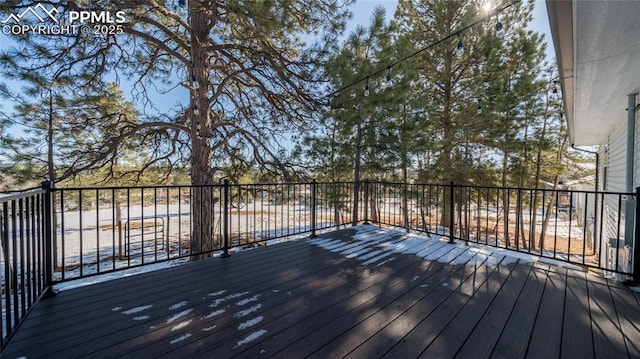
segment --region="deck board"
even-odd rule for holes
[[[614,355],[618,357],[640,357],[640,314],[637,296],[619,283],[548,263],[528,262],[510,256],[508,251],[488,251],[480,247],[456,245],[395,229],[383,229],[368,225],[326,233],[314,239],[302,239],[236,253],[229,258],[214,258],[62,292],[58,296],[38,303],[2,353],[2,358],[77,357],[110,357],[125,358],[156,357],[177,358],[186,357],[285,358],[309,356],[315,358],[338,357],[358,358],[389,357],[459,357],[463,358],[564,356],[599,357]]]
[[[460,358],[486,358],[490,356],[510,315],[525,285],[528,281],[529,275],[532,270],[532,266],[528,264],[523,265],[521,264],[514,269],[496,297],[477,324],[473,330],[465,339],[466,340],[455,355]]]
[[[277,273],[283,268],[275,266],[268,271],[264,271],[253,280],[246,280],[241,288],[205,300],[200,294],[186,302],[199,304],[191,307],[192,311],[189,315],[190,320],[196,321],[202,332],[198,338],[194,336],[175,345],[168,345],[177,337],[173,334],[176,321],[170,323],[162,322],[156,324],[153,332],[130,339],[126,333],[118,333],[122,338],[113,340],[120,343],[113,353],[119,357],[137,357],[149,355],[155,357],[187,345],[195,345],[193,340],[197,338],[206,340],[210,346],[215,347],[216,343],[222,340],[228,339],[238,332],[237,328],[243,318],[247,320],[252,318],[249,314],[255,313],[241,314],[259,305],[255,312],[268,318],[275,318],[292,305],[291,301],[296,298],[299,302],[303,299],[312,303],[314,298],[311,294],[319,296],[331,289],[338,288],[346,289],[349,282],[348,278],[336,276],[330,269],[323,268],[316,271],[312,269],[304,274],[298,273],[288,273],[278,276]],[[158,345],[149,339],[159,337],[166,338],[167,345]],[[235,297],[234,293],[247,294]],[[279,278],[267,280],[268,276]],[[236,311],[225,308],[229,305]],[[222,310],[226,311],[218,314]]]
[[[625,340],[630,357],[640,358],[640,305],[634,298],[627,295],[627,289],[623,288],[611,288],[612,297],[618,312],[618,317],[621,325],[622,331],[625,335]]]
[[[512,274],[517,276],[516,272],[528,271],[529,267],[526,263],[512,266],[498,266],[491,276],[472,296],[456,316],[427,348],[421,353],[420,357],[426,358],[430,358],[439,356],[444,357],[453,357],[462,346],[479,321],[484,315],[491,304],[496,298],[509,279],[513,278]]]
[[[39,321],[20,329],[27,334],[34,330],[30,344],[42,345],[53,342],[61,348],[72,347],[71,356],[77,351],[81,351],[83,346],[77,344],[88,342],[95,337],[94,344],[108,347],[119,342],[125,335],[133,335],[151,327],[160,332],[163,319],[166,321],[167,308],[183,301],[191,303],[202,302],[202,296],[210,292],[223,290],[230,287],[232,281],[244,281],[248,287],[258,291],[266,287],[290,281],[297,284],[302,277],[293,272],[278,276],[274,282],[261,284],[261,279],[255,276],[255,272],[259,272],[269,268],[276,272],[289,267],[288,263],[274,263],[275,259],[260,266],[246,266],[230,275],[225,276],[215,283],[197,283],[191,279],[200,274],[198,266],[192,266],[197,273],[188,270],[174,281],[176,285],[170,292],[158,282],[146,283],[148,287],[140,291],[140,286],[136,286],[135,294],[139,299],[131,298],[131,287],[125,286],[114,291],[116,293],[105,292],[100,299],[94,296],[91,305],[104,310],[92,311],[90,307],[82,316],[70,315],[69,311],[75,310],[70,305],[75,305],[78,301],[63,301],[62,309],[45,318],[51,321],[68,321],[69,324],[50,334],[46,334],[46,325]],[[291,264],[298,266],[298,273],[305,273],[310,258],[316,255],[322,259],[327,253],[298,243],[298,249],[292,252],[298,254]],[[153,307],[141,314],[151,318],[136,321],[137,325],[128,327],[123,326],[121,313],[129,309],[153,303]],[[200,289],[203,284],[210,284],[209,291],[203,294]],[[225,264],[212,268],[221,272],[225,272]],[[112,310],[118,307],[123,307],[118,313]],[[240,294],[246,290],[233,291]],[[129,315],[128,318],[136,318],[136,315]],[[310,250],[318,253],[304,253]],[[237,298],[241,301],[247,295]],[[124,304],[127,300],[132,304]],[[54,347],[50,353],[55,353]]]
[[[429,280],[419,285],[426,295],[399,316],[383,327],[378,328],[378,331],[365,342],[349,354],[347,357],[374,357],[388,351],[399,341],[405,336],[419,323],[423,316],[433,311],[438,304],[445,300],[444,296],[448,293],[447,288],[451,289],[451,282],[437,281],[433,278],[429,278]],[[469,256],[458,262],[466,262],[474,257]],[[446,287],[442,286],[445,283],[450,284]]]
[[[564,273],[550,272],[548,275],[538,311],[533,331],[528,345],[527,358],[556,358],[560,356],[561,340],[548,340],[551,338],[562,338],[562,327],[565,298],[566,278],[566,270]]]
[[[591,322],[588,292],[586,279],[584,275],[571,275],[567,277],[566,298],[564,305],[564,316],[562,338],[563,338],[561,352],[563,357],[573,356],[586,359],[594,357],[593,346],[592,329],[590,325],[583,324]]]
[[[306,300],[285,309],[280,317],[268,324],[268,341],[257,341],[254,345],[260,344],[257,354],[249,351],[238,350],[236,355],[243,357],[253,357],[260,352],[265,352],[272,355],[289,345],[297,338],[302,338],[313,333],[325,325],[334,321],[350,311],[357,310],[377,300],[381,300],[385,293],[392,291],[401,284],[406,276],[411,276],[418,271],[427,269],[424,264],[416,261],[399,261],[390,263],[384,270],[366,272],[358,268],[353,271],[359,276],[367,276],[360,279],[361,285],[349,288],[331,288],[330,292],[318,297],[314,303]],[[237,341],[226,341],[225,343],[221,343],[223,350],[232,350]],[[212,347],[212,343],[204,339],[199,340],[198,346],[204,348]],[[191,354],[192,347],[180,349],[180,353]]]
[[[413,337],[416,342],[415,348],[419,358],[427,357],[440,356],[439,350],[443,350],[442,355],[451,357],[465,340],[458,342],[453,338],[445,337],[456,330],[456,324],[463,326],[468,325],[472,326],[473,318],[463,316],[466,308],[470,308],[479,301],[491,300],[482,296],[482,292],[486,293],[492,282],[498,283],[493,289],[501,286],[504,280],[503,272],[508,275],[512,269],[511,267],[485,266],[486,270],[480,271],[480,275],[476,275],[465,283],[451,298],[453,302],[448,304],[446,308],[438,310],[424,320],[413,330],[407,338]],[[424,342],[418,345],[417,341],[422,336],[426,337]],[[497,289],[489,295],[496,295]],[[402,344],[397,344],[396,348],[405,343],[403,340]],[[457,318],[465,323],[453,320]],[[392,350],[390,357],[394,356]],[[450,342],[446,342],[450,339],[454,340]]]
[[[495,267],[485,267],[483,262],[476,266],[466,266],[462,272],[463,276],[456,277],[451,280],[448,287],[444,287],[443,291],[446,292],[450,291],[449,295],[438,302],[434,303],[435,310],[429,311],[427,316],[422,318],[408,334],[395,344],[393,348],[384,354],[384,357],[391,358],[409,357],[410,358],[418,357],[426,345],[430,343],[444,327],[448,322],[462,307],[475,290],[483,283],[490,274],[494,272]]]
[[[615,358],[628,356],[624,338],[620,328],[618,318],[608,286],[593,282],[589,282],[588,285],[592,322],[595,357],[608,357]]]
[[[293,325],[278,333],[267,343],[260,348],[265,351],[278,357],[287,357],[287,353],[292,353],[298,356],[306,352],[310,354],[318,343],[323,343],[320,339],[329,340],[333,339],[343,326],[354,325],[349,320],[345,320],[345,316],[352,320],[357,320],[361,317],[367,317],[380,307],[391,302],[406,291],[406,278],[414,278],[417,274],[430,273],[430,280],[436,283],[451,275],[451,271],[443,270],[443,264],[439,262],[430,262],[426,264],[416,258],[412,266],[405,271],[396,273],[387,271],[384,275],[387,279],[382,282],[383,286],[377,286],[357,296],[350,298],[348,302],[340,303],[328,307],[305,320],[299,320],[295,318]],[[454,248],[445,246],[437,251],[443,256],[450,252]],[[245,357],[252,357],[257,353],[247,353]],[[369,295],[372,290],[377,295]],[[295,350],[302,350],[296,353]],[[304,347],[309,344],[309,348]],[[343,331],[349,328],[343,328]]]
[[[493,358],[521,358],[525,357],[540,302],[543,292],[548,272],[535,267],[530,273],[526,286],[518,298],[514,307],[505,326],[497,330],[501,330],[501,334],[491,355]]]
[[[376,306],[363,313],[353,313],[349,316],[340,318],[340,324],[332,323],[332,328],[327,332],[332,338],[328,345],[323,345],[318,348],[317,341],[314,348],[308,343],[314,343],[314,337],[304,338],[308,348],[317,349],[310,357],[314,358],[343,357],[362,343],[362,338],[367,338],[372,336],[395,319],[403,315],[419,301],[439,300],[448,295],[449,289],[441,286],[458,273],[448,264],[440,267],[436,273],[423,279],[417,273],[404,288],[404,293],[400,292],[383,303],[378,302]],[[453,261],[463,253],[457,253],[450,257]],[[289,348],[283,355],[283,357],[293,353]],[[440,287],[447,289],[439,291]]]

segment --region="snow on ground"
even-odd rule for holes
[[[227,292],[227,290],[219,290],[221,291],[217,291],[212,293],[208,293],[207,296],[209,297],[213,297],[218,296]]]
[[[226,310],[224,309],[220,309],[215,311],[214,311],[204,316],[203,319],[208,319],[222,314],[226,312]]]
[[[162,262],[160,263],[150,264],[138,267],[108,273],[65,282],[59,283],[54,286],[54,290],[62,291],[99,283],[107,281],[153,271],[172,267],[186,263],[189,259],[177,259],[177,260]]]
[[[243,330],[256,325],[261,322],[264,318],[263,316],[259,316],[252,319],[251,319],[239,324],[238,329],[239,330]]]
[[[159,214],[161,221],[153,216],[127,221],[126,216],[120,229],[111,219],[99,219],[99,225],[92,224],[82,211],[83,220],[75,227],[67,222],[73,222],[72,218],[80,216],[80,212],[69,213],[65,212],[58,220],[56,260],[59,270],[54,273],[55,280],[65,280],[166,260],[189,256],[190,239],[192,227],[190,213],[179,213]],[[268,245],[309,235],[311,222],[309,211],[296,205],[286,206],[273,206],[271,212],[231,212],[229,219],[231,244],[235,246],[255,246],[255,242],[262,241]],[[317,228],[325,228],[333,226],[333,222],[327,221],[319,212]],[[214,218],[214,234],[221,236],[221,227],[220,218]],[[133,223],[129,230],[126,223]]]
[[[125,269],[128,264],[126,260],[117,262],[122,269],[108,273],[89,276],[81,279],[80,268],[65,271],[66,278],[80,278],[59,283],[54,286],[55,290],[61,291],[99,283],[106,281],[148,272],[172,267],[184,264],[188,262],[189,258],[179,258],[172,260],[156,263],[141,265],[141,260],[129,262],[133,265],[138,265],[137,267]],[[265,245],[274,245],[292,240],[308,238],[310,233],[302,233],[294,235],[266,241]],[[88,273],[95,273],[95,265],[84,265],[84,276]],[[252,250],[255,248],[235,248],[230,253],[236,253],[242,251]],[[326,233],[331,231],[335,228],[329,228],[322,230],[318,230],[317,233]],[[111,262],[100,264],[105,268],[111,270],[111,267],[108,266]],[[56,272],[53,279],[60,280],[60,272]],[[216,292],[207,294],[213,296],[217,296],[221,293]],[[219,257],[219,254],[214,255]]]
[[[186,301],[182,301],[182,302],[177,303],[169,307],[170,310],[174,310],[182,307],[186,305],[187,303]]]
[[[261,295],[259,294],[258,294],[246,299],[244,299],[236,303],[237,306],[243,306],[247,304],[252,302],[256,302]]]
[[[177,257],[176,252],[189,253],[184,248],[189,245],[192,223],[190,204],[164,205],[133,205],[121,207],[119,216],[114,208],[76,210],[66,210],[56,214],[57,261],[60,266],[76,266],[81,263],[92,264],[101,261],[101,270],[116,269],[116,264],[109,266],[114,257],[123,258],[137,262],[144,255],[146,261],[157,261],[156,255],[162,259]],[[246,242],[252,242],[309,231],[311,212],[308,206],[294,203],[284,204],[274,204],[263,202],[248,202],[241,208],[231,208],[229,214],[230,233],[232,240],[242,240]],[[212,217],[215,233],[221,233],[223,215],[217,205],[213,209]],[[317,212],[318,226],[322,227],[328,225],[322,218],[329,218],[332,214],[333,208],[319,208]]]
[[[233,349],[236,349],[241,346],[249,343],[256,340],[268,332],[264,329],[253,332],[241,340],[237,342]]]
[[[381,266],[395,259],[396,254],[412,254],[428,260],[435,260],[457,264],[467,263],[474,264],[486,261],[490,264],[510,264],[519,260],[525,262],[534,262],[538,261],[559,266],[580,270],[582,268],[564,262],[506,249],[471,243],[465,244],[462,240],[455,244],[450,244],[443,238],[436,236],[429,236],[418,231],[408,232],[404,229],[392,228],[380,228],[370,225],[355,226],[356,234],[352,237],[355,241],[345,241],[328,237],[324,238],[306,239],[307,242],[325,249],[360,261],[365,265]],[[449,248],[454,245],[454,249]]]
[[[226,288],[202,296],[198,302],[192,303],[185,300],[176,303],[161,311],[154,311],[156,318],[149,315],[132,315],[141,313],[153,307],[154,303],[140,305],[121,312],[122,306],[113,307],[112,311],[125,315],[126,320],[138,321],[142,325],[149,325],[153,322],[160,323],[149,327],[154,330],[162,326],[168,328],[170,332],[177,332],[168,341],[170,345],[189,340],[194,334],[191,328],[195,327],[200,328],[203,333],[213,332],[218,327],[215,323],[217,317],[228,311],[232,313],[234,318],[247,318],[236,327],[239,333],[258,325],[266,319],[263,315],[258,315],[263,304],[258,301],[262,294],[246,291],[227,294]],[[255,340],[266,333],[266,330],[262,329],[248,334],[236,343],[235,348]],[[207,315],[198,318],[191,315],[195,310],[206,306],[219,308]],[[251,302],[254,306],[245,307]],[[196,338],[201,338],[202,334],[198,334]]]
[[[238,298],[246,295],[250,292],[249,291],[245,291],[245,292],[238,293],[234,293],[226,296],[222,298],[216,299],[210,304],[209,305],[210,308],[215,308],[228,301],[232,299]]]
[[[122,222],[121,231],[118,227],[116,209],[112,208],[66,210],[56,214],[57,228],[57,263],[58,269],[54,274],[54,281],[64,281],[110,271],[115,271],[161,261],[170,261],[188,256],[192,223],[189,203],[142,206],[138,203],[120,208]],[[231,241],[253,242],[268,239],[264,243],[269,245],[292,239],[308,237],[311,220],[310,207],[302,203],[273,203],[263,200],[244,203],[242,207],[232,208],[229,217]],[[583,230],[575,221],[561,220],[553,217],[548,229],[561,237],[571,234],[572,238],[583,239]],[[398,197],[379,200],[380,218],[391,223],[398,221],[402,212]],[[480,225],[493,227],[503,213],[482,207],[470,209],[470,223],[476,223],[476,216],[483,218]],[[334,209],[327,206],[317,206],[318,228],[333,226]],[[409,202],[411,221],[417,221],[422,209],[415,200]],[[366,247],[358,247],[344,254],[350,258],[359,258],[370,252]],[[217,233],[221,230],[220,205],[214,205],[213,218]],[[384,233],[362,235],[367,236],[354,239],[375,242],[381,240]],[[349,222],[351,209],[347,207],[339,211],[342,221]],[[440,208],[433,206],[427,208],[430,214],[438,216]],[[428,224],[429,228],[440,233],[446,233],[446,229]],[[535,226],[540,227],[543,213],[539,213]],[[523,219],[523,225],[526,231],[529,225],[526,214]],[[515,223],[515,211],[509,214],[510,222]],[[161,264],[155,268],[164,268],[174,264]],[[132,273],[146,271],[146,269],[134,269]],[[0,253],[0,267],[4,262],[4,258]],[[4,280],[4,271],[0,271],[0,276]],[[435,220],[428,216],[427,223]],[[400,229],[393,233],[403,233]],[[484,222],[485,216],[489,222]]]
[[[135,307],[125,311],[123,311],[120,313],[127,315],[135,314],[143,311],[148,309],[152,307],[154,305],[150,304],[152,305],[146,305]]]
[[[174,339],[170,341],[170,344],[175,344],[185,340],[191,337],[192,335],[189,333],[186,334],[181,336]]]
[[[168,324],[172,323],[177,320],[184,316],[185,316],[191,313],[194,310],[191,308],[189,309],[187,309],[173,315],[166,320],[167,325]]]
[[[188,326],[194,320],[189,320],[180,323],[171,328],[171,331],[174,331],[179,330]]]
[[[234,314],[234,317],[237,318],[241,318],[246,316],[258,310],[262,307],[262,304],[259,303],[255,305],[248,308],[248,309],[240,311]]]

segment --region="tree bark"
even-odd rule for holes
[[[453,127],[452,116],[452,89],[451,76],[449,76],[446,81],[444,87],[444,105],[441,124],[443,132],[443,143],[441,156],[442,160],[442,171],[451,171],[451,156],[454,144],[454,135],[455,131]],[[443,200],[443,210],[441,218],[441,227],[449,227],[451,222],[450,211],[452,205],[454,205],[445,193]],[[445,73],[451,73],[451,61],[447,60],[445,63]]]
[[[402,181],[403,185],[402,194],[402,204],[403,222],[403,226],[408,230],[410,227],[409,219],[408,200],[408,193],[407,189],[408,183],[408,156],[406,144],[408,140],[406,137],[406,103],[403,109],[403,118],[401,130],[400,142],[400,151],[402,174]]]
[[[511,246],[510,241],[510,236],[508,222],[509,224],[509,202],[510,200],[508,190],[506,189],[507,185],[507,174],[508,158],[508,154],[505,143],[503,150],[503,159],[502,182],[501,180],[502,188],[502,192],[503,218],[503,225],[505,244],[507,248]]]
[[[379,183],[375,182],[377,183],[370,183],[370,188],[374,188],[370,192],[369,200],[370,216],[372,222],[374,223],[378,223],[379,221],[378,215],[377,200],[378,189]]]
[[[359,195],[360,177],[360,166],[361,162],[362,142],[363,138],[362,133],[362,122],[360,104],[358,111],[358,117],[356,131],[356,137],[354,161],[354,179],[353,202],[354,205],[353,210],[352,225],[356,226],[358,218]]]
[[[534,178],[534,187],[537,189],[539,188],[540,182],[542,163],[542,142],[546,135],[546,130],[548,118],[548,107],[549,99],[547,94],[547,99],[545,107],[545,111],[542,130],[539,137],[538,142],[538,146],[536,158],[536,170]],[[531,244],[531,249],[536,250],[535,231],[537,220],[537,209],[540,202],[540,197],[537,190],[536,190],[534,194],[533,204],[534,210],[532,218],[532,225],[530,231]]]
[[[557,192],[556,191],[559,185],[559,181],[560,175],[556,174],[554,181],[553,191],[554,191],[546,208],[545,218],[544,219],[541,230],[539,247],[541,251],[544,249],[544,240],[546,236],[546,232],[550,218],[551,212],[551,207],[556,201]],[[558,163],[562,162],[563,155],[567,140],[567,136],[564,136],[562,141],[556,158]]]
[[[189,1],[189,11],[191,18],[191,48],[192,66],[189,81],[192,85],[190,103],[192,119],[191,124],[191,184],[197,186],[192,193],[191,208],[192,236],[190,241],[191,259],[194,260],[209,257],[213,254],[211,251],[218,248],[220,243],[219,238],[214,238],[214,218],[213,179],[211,173],[211,167],[212,151],[209,137],[212,127],[212,120],[208,100],[208,75],[211,70],[207,60],[207,54],[204,46],[208,38],[208,15],[197,1]],[[199,86],[193,86],[195,80]]]
[[[525,230],[524,221],[525,215],[524,217],[525,208],[524,203],[525,199],[523,190],[525,182],[525,177],[527,173],[526,165],[528,161],[528,152],[527,147],[529,124],[529,118],[527,113],[526,116],[526,120],[524,136],[522,143],[524,155],[519,157],[520,166],[519,193],[519,197],[517,215],[519,216],[520,234],[523,249],[528,247],[527,240],[527,233]],[[529,222],[529,228],[531,229],[534,223]],[[529,212],[533,209],[529,208]],[[530,239],[534,237],[529,237]]]

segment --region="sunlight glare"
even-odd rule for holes
[[[494,8],[494,1],[490,0],[484,0],[482,5],[481,7],[483,12],[486,14],[490,13]]]

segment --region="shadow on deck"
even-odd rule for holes
[[[34,308],[2,354],[2,358],[79,357],[255,357],[297,358],[452,357],[473,358],[496,357],[640,357],[640,315],[639,296],[622,285],[585,272],[513,257],[511,252],[452,244],[399,230],[363,225],[348,229],[326,233],[314,239],[298,240],[241,252],[229,258],[216,258],[61,292],[54,298],[43,300]]]

